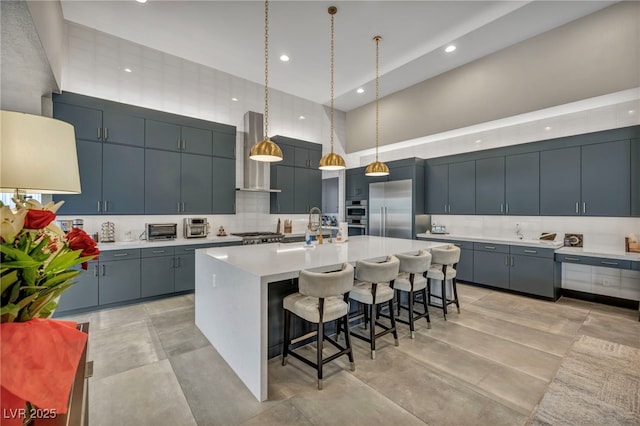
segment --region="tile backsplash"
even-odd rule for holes
[[[640,234],[640,218],[596,217],[525,216],[493,216],[471,215],[431,215],[432,224],[445,225],[449,234],[505,238],[516,238],[516,224],[519,226],[524,239],[538,239],[543,232],[557,233],[556,241],[563,242],[564,233],[583,234],[583,249],[587,251],[625,251],[624,238],[631,233]]]

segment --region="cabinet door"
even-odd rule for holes
[[[195,289],[195,247],[182,247],[180,248],[176,248],[175,265],[175,275],[174,290],[175,292],[186,291]]]
[[[73,125],[76,139],[80,139],[90,141],[101,141],[102,135],[102,111],[95,109],[61,103],[54,103],[53,117],[60,120],[67,122]]]
[[[539,152],[505,156],[505,213],[512,215],[539,215],[540,174],[539,165]]]
[[[145,143],[145,119],[111,110],[105,110],[103,113],[103,141],[107,142],[118,143],[136,146],[143,147]]]
[[[307,187],[308,189],[307,194],[308,198],[307,202],[310,207],[316,207],[320,208],[322,205],[322,172],[318,169],[308,169],[307,172]],[[296,182],[296,188],[298,185]]]
[[[475,250],[473,258],[473,281],[477,283],[505,289],[509,289],[509,255],[504,253],[490,252]]]
[[[314,169],[318,169],[320,161],[322,157],[322,152],[320,148],[320,150],[310,149],[308,153],[309,165],[309,167]]]
[[[212,155],[213,151],[213,140],[212,131],[208,130],[195,128],[186,126],[182,126],[181,131],[182,147],[184,152],[193,154]]]
[[[179,212],[180,208],[180,153],[147,149],[145,157],[145,212],[151,214],[175,214]]]
[[[467,162],[453,163],[449,164],[448,177],[449,186],[448,191],[449,208],[448,209],[450,214],[475,214],[475,161],[469,161]]]
[[[447,213],[448,201],[448,188],[449,184],[448,177],[449,164],[443,164],[441,165],[427,165],[425,172],[425,184],[426,192],[425,196],[426,200],[426,213],[431,214],[443,214]]]
[[[273,188],[281,189],[281,193],[271,193],[271,214],[286,213],[294,213],[294,191],[295,187],[294,182],[294,170],[297,168],[286,166],[281,166],[272,166],[271,173],[271,184]]]
[[[415,171],[415,166],[405,166],[401,167],[390,168],[390,173],[387,180],[389,181],[393,181],[409,179],[414,179]]]
[[[230,158],[235,159],[236,155],[236,134],[228,134],[213,132],[213,155],[221,157]]]
[[[62,312],[85,308],[93,307],[98,305],[98,285],[99,265],[97,261],[90,261],[87,270],[81,270],[79,274],[75,277],[75,284],[64,292],[59,299],[56,314]],[[73,269],[81,269],[80,264]]]
[[[141,259],[141,297],[148,297],[157,295],[166,294],[174,292],[174,270],[175,260],[173,255],[168,256],[162,256],[146,258]]]
[[[330,178],[328,179],[323,179],[322,182],[323,193],[322,194],[323,206],[322,210],[324,214],[338,213],[339,199],[339,178]]]
[[[294,164],[296,167],[309,168],[309,150],[306,148],[295,146],[294,149]]]
[[[212,173],[213,184],[212,182],[212,198],[213,202],[212,211],[215,214],[235,214],[235,199],[236,195],[235,186],[235,159],[212,157],[213,166]],[[254,161],[247,158],[245,161]]]
[[[471,249],[467,249],[461,248],[461,251],[459,263],[457,264],[456,275],[457,279],[462,281],[473,282],[474,256],[474,251]]]
[[[213,183],[212,174],[212,157],[206,156],[183,153],[181,156],[181,176],[180,185],[181,191],[182,213],[194,213],[209,214],[212,210],[212,187]]]
[[[102,143],[98,142],[91,142],[78,139],[76,142],[79,172],[81,185],[81,194],[57,194],[52,197],[55,202],[63,200],[64,202],[58,212],[59,215],[82,214],[92,215],[100,213],[102,208]]]
[[[298,167],[294,167],[294,212],[292,213],[303,214],[308,213],[311,207],[319,207],[322,202],[322,194],[321,171],[319,170],[309,169]]]
[[[364,174],[365,170],[364,168],[357,168],[359,169],[354,169],[351,173],[347,175],[346,181],[347,199],[352,200],[364,200],[368,199],[368,187],[369,183],[368,181],[369,177]]]
[[[546,216],[563,215],[579,215],[578,207],[580,200],[581,175],[580,146],[553,150],[540,151],[540,215]]]
[[[640,139],[633,139],[631,142],[631,216],[640,216]]]
[[[156,121],[147,119],[145,122],[145,146],[149,148],[155,148],[176,151],[180,151],[181,126],[176,124]]]
[[[104,143],[103,147],[102,200],[102,214],[144,214],[144,164],[145,152],[144,148]]]
[[[529,294],[533,294],[550,298],[554,298],[554,259],[530,256],[511,255],[510,280],[510,289]]]
[[[475,180],[475,214],[493,215],[505,213],[504,199],[505,183],[505,162],[504,157],[496,157],[476,161]]]
[[[141,294],[140,267],[140,259],[124,260],[100,262],[99,293],[99,304],[101,305],[136,299],[140,298]]]
[[[284,143],[279,137],[270,138],[275,142],[280,148],[283,154],[283,160],[276,163],[279,166],[295,166],[295,150],[294,146]]]
[[[582,147],[582,203],[581,210],[582,214],[590,216],[630,216],[631,179],[630,164],[630,142],[626,140],[599,144],[587,145]]]

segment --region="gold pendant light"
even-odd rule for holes
[[[384,163],[379,161],[378,156],[379,134],[379,42],[382,37],[378,35],[373,38],[376,44],[376,74],[375,78],[376,86],[376,96],[375,127],[376,134],[375,138],[376,154],[376,160],[368,165],[365,171],[365,175],[370,176],[384,176],[389,175],[389,167]]]
[[[319,170],[338,170],[345,169],[346,165],[344,159],[333,151],[334,141],[334,16],[337,12],[337,8],[334,6],[328,7],[328,12],[331,16],[331,33],[330,52],[331,50],[330,59],[330,75],[331,99],[330,112],[331,132],[330,137],[331,151],[320,159]]]
[[[269,97],[268,88],[268,0],[265,0],[265,36],[264,40],[265,66],[265,97],[264,120],[264,139],[251,147],[249,159],[264,162],[275,162],[283,160],[283,155],[280,147],[269,138],[268,133],[268,101]]]

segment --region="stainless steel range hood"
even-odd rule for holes
[[[254,144],[261,141],[264,137],[263,114],[251,111],[247,111],[244,116],[244,157],[243,155],[244,187],[235,189],[240,191],[259,192],[281,192],[281,189],[274,189],[270,188],[270,163],[251,160],[249,156],[251,148]]]

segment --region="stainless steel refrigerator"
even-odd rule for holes
[[[373,183],[369,184],[369,235],[378,236],[412,239],[413,215],[412,209],[413,205],[412,192],[412,186],[413,182],[411,179],[394,181]]]

